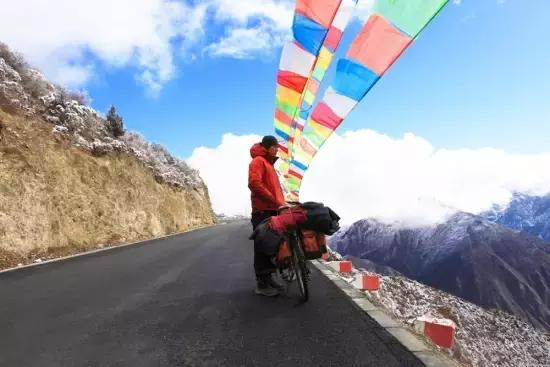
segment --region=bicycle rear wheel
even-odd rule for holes
[[[292,238],[292,253],[291,262],[293,267],[301,297],[301,302],[303,303],[307,302],[309,298],[308,279],[308,271],[306,261],[300,246],[297,238]]]

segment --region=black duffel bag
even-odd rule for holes
[[[272,257],[276,256],[279,250],[279,247],[284,238],[283,236],[270,228],[269,223],[269,218],[258,225],[252,234],[250,239],[254,240],[254,246],[256,251],[266,255]]]
[[[339,222],[340,218],[333,210],[321,203],[311,202],[307,202],[300,205],[307,213],[307,221],[301,225],[301,228],[329,235],[336,233],[340,229]]]

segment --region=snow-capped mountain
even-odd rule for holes
[[[550,241],[550,194],[543,196],[532,196],[515,193],[510,203],[506,206],[496,206],[491,210],[482,214],[482,216],[492,221],[500,224],[504,226],[515,230],[527,232],[547,241]]]
[[[539,327],[550,331],[550,244],[530,235],[511,230],[476,215],[458,212],[442,224],[420,228],[404,228],[396,224],[386,224],[370,219],[363,220],[336,234],[331,239],[330,246],[340,254],[363,259],[376,264],[392,268],[410,278],[458,296],[486,308],[496,308],[509,312],[529,321]]]

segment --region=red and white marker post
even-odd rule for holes
[[[353,269],[353,267],[351,261],[333,261],[335,262],[330,262],[329,265],[331,267],[336,271],[346,274],[351,274]]]
[[[380,287],[380,279],[379,275],[371,273],[364,272],[359,274],[354,282],[354,286],[360,290],[365,291],[378,291]]]
[[[437,345],[444,348],[450,348],[453,346],[455,337],[456,325],[452,320],[446,319],[439,319],[428,316],[424,316],[415,320],[414,325],[416,331],[424,335]]]

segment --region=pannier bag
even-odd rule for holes
[[[331,235],[339,229],[339,216],[329,208],[320,203],[309,202],[297,207],[293,207],[283,211],[279,215],[268,218],[258,225],[250,237],[254,242],[255,251],[262,253],[268,256],[279,265],[284,266],[289,263],[291,253],[287,237],[287,232],[301,227],[300,237],[304,246],[304,252],[305,258],[310,260],[322,258],[323,254],[327,253],[326,239],[325,235]]]
[[[280,244],[285,236],[270,228],[269,219],[267,219],[261,223],[257,226],[250,238],[254,240],[255,251],[264,254],[268,256],[273,257],[277,256]]]
[[[307,219],[307,214],[305,210],[300,207],[293,207],[283,211],[278,215],[270,218],[270,227],[274,230],[282,234],[283,234],[299,225],[303,224]]]
[[[309,230],[302,230],[301,235],[304,250],[304,254],[307,260],[312,260],[322,258],[323,254],[327,252],[326,238],[324,234]]]
[[[291,254],[289,244],[287,240],[285,239],[280,244],[277,256],[277,263],[281,266],[287,265],[290,261],[290,258]]]

